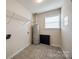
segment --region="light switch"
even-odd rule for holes
[[[64,25],[67,26],[68,24],[68,16],[65,16],[64,19]]]

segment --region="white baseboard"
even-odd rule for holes
[[[18,50],[18,51],[14,53],[9,57],[5,59],[11,59],[12,58],[20,52],[25,48],[29,46],[30,44],[31,46],[30,42],[28,45],[23,48]]]
[[[60,47],[61,49],[61,46],[59,45],[53,44],[49,46],[51,46]]]
[[[63,47],[62,50],[66,58],[67,59],[67,57],[66,52],[65,54]]]
[[[23,50],[25,47],[21,49],[16,52],[6,59],[10,59]]]
[[[70,50],[69,53],[66,53],[64,49],[62,47],[62,50],[66,58],[67,59],[72,59],[72,56],[70,54]]]

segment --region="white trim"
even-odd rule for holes
[[[61,45],[51,44],[49,45],[51,46],[60,47],[61,49]]]
[[[30,43],[25,47],[23,48],[18,50],[18,51],[14,53],[9,57],[5,59],[10,59],[16,55],[20,52],[25,48],[29,46],[30,45],[32,44]]]
[[[62,49],[62,50],[66,58],[67,59],[71,59],[72,58],[68,53],[67,54],[63,48]],[[70,53],[70,52],[69,51],[69,53]]]
[[[61,48],[66,58],[67,59],[68,59],[66,53],[65,53],[63,48]]]

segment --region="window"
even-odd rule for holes
[[[59,16],[55,16],[51,17],[45,17],[45,28],[60,28],[60,20]]]

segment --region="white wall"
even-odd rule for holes
[[[29,10],[25,8],[19,3],[15,0],[6,0],[6,9],[15,13],[21,16],[25,17],[30,20],[31,20],[32,16],[32,14]]]
[[[7,0],[7,10],[18,15],[24,17],[25,21],[24,20],[20,17],[21,19],[14,18],[11,16],[15,16],[9,13],[9,16],[11,17],[5,17],[7,18],[6,21],[7,22],[6,25],[6,34],[11,34],[11,38],[8,40],[6,40],[6,58],[9,59],[11,59],[9,58],[15,55],[20,51],[26,47],[28,47],[31,43],[31,27],[32,13],[21,5],[16,1],[14,0]],[[26,22],[28,19],[30,21]]]
[[[61,11],[62,10],[59,9],[51,11],[38,14],[35,16],[36,18],[36,23],[39,24],[40,34],[50,35],[50,45],[53,46],[61,47],[61,42],[60,35],[61,37],[60,33],[60,29],[45,29],[45,17],[48,16],[46,17],[51,16],[60,15]],[[35,18],[34,17],[34,22],[35,22]]]
[[[72,5],[70,0],[65,0],[64,3],[63,7],[61,9],[61,28],[62,42],[62,49],[68,53],[65,53],[67,57],[68,55],[70,59],[71,58],[72,48]],[[68,16],[68,25],[66,26],[65,27],[63,21],[64,23],[64,17],[67,16]]]
[[[11,38],[6,41],[6,55],[7,59],[12,56],[16,54],[16,53],[24,48],[29,46],[31,43],[31,23],[29,23],[31,22],[27,23],[21,21],[15,20],[14,19],[10,21],[6,26],[7,26],[6,31],[7,34],[11,34]],[[28,33],[29,31],[29,35]],[[25,24],[24,25],[24,23],[25,23]]]

